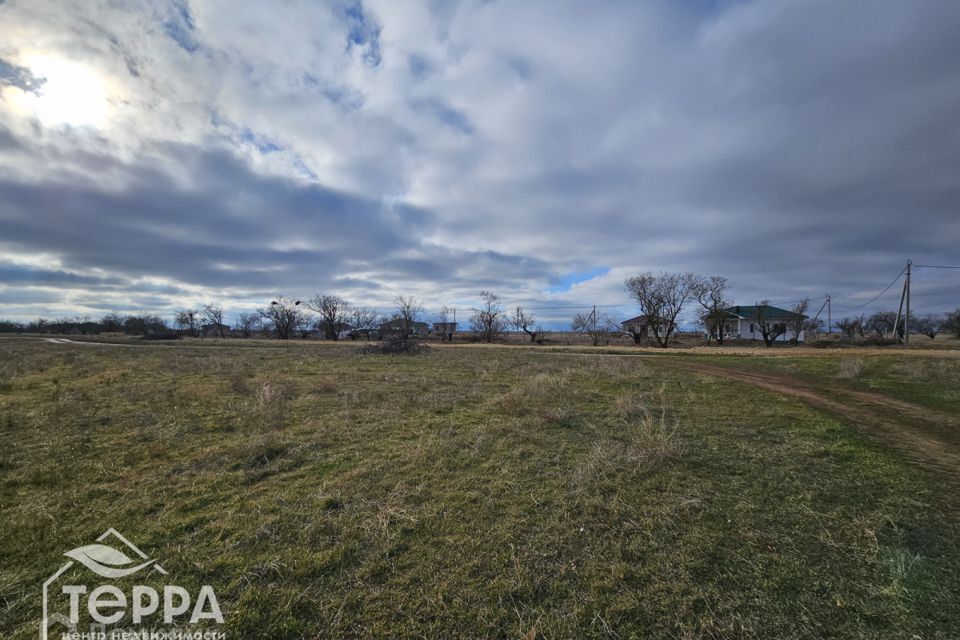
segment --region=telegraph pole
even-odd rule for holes
[[[832,314],[831,299],[831,295],[827,293],[826,297],[827,301],[828,319],[828,335],[832,335]]]
[[[909,344],[910,334],[910,298],[911,278],[912,260],[908,259],[906,269],[905,293],[906,297],[906,307],[904,329],[904,338],[905,344]]]

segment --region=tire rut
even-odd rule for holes
[[[880,394],[846,389],[837,386],[827,389],[787,376],[746,372],[710,364],[673,361],[670,366],[694,372],[734,380],[798,399],[807,404],[839,416],[851,423],[862,433],[895,448],[913,462],[933,466],[960,479],[960,420],[956,416],[887,397]]]

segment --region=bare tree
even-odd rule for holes
[[[507,324],[500,298],[497,294],[484,289],[480,294],[482,302],[481,306],[472,310],[471,322],[474,330],[481,338],[491,343],[503,332]]]
[[[866,331],[870,331],[874,333],[879,337],[899,332],[902,328],[896,326],[897,320],[897,314],[893,311],[881,311],[873,314],[867,319],[863,326]]]
[[[317,294],[307,303],[307,307],[319,315],[318,327],[323,333],[325,338],[332,340],[337,340],[349,314],[350,308],[347,301],[335,295],[323,295]]]
[[[943,316],[932,314],[918,319],[916,327],[918,332],[929,337],[932,341],[937,335],[943,331],[945,322]]]
[[[162,319],[155,315],[145,314],[143,315],[132,315],[125,317],[123,325],[124,331],[128,334],[145,336],[162,334],[166,333],[167,329],[166,325]]]
[[[605,338],[609,338],[616,331],[617,327],[616,323],[608,316],[604,314],[599,314],[594,311],[579,313],[575,315],[571,324],[571,328],[576,332],[590,336],[593,346],[597,346]]]
[[[350,336],[355,339],[362,334],[368,334],[378,328],[382,320],[380,316],[376,310],[365,307],[352,307],[349,314],[350,323],[353,327]]]
[[[424,308],[420,302],[413,296],[403,296],[401,295],[394,298],[395,310],[395,318],[402,320],[411,325],[418,320],[418,317],[424,312]]]
[[[101,321],[102,331],[107,332],[118,332],[123,330],[123,317],[119,312],[113,311],[103,317]]]
[[[858,333],[857,320],[856,318],[843,318],[835,322],[834,325],[844,336],[851,339],[855,337]]]
[[[257,326],[260,317],[257,314],[243,313],[237,317],[237,328],[243,337],[250,337]]]
[[[708,335],[707,344],[714,336],[722,347],[724,339],[724,329],[727,318],[726,309],[733,305],[726,297],[728,282],[726,278],[718,276],[712,276],[708,278],[698,278],[695,283],[694,294],[701,307],[701,313],[698,319]]]
[[[259,310],[259,314],[268,324],[271,329],[275,331],[279,339],[289,339],[298,329],[303,331],[305,317],[302,309],[300,300],[294,300],[280,296],[269,305]]]
[[[435,326],[440,333],[442,341],[452,342],[456,327],[456,323],[451,319],[455,317],[455,310],[445,305],[440,308],[436,315]]]
[[[960,308],[946,314],[943,323],[943,331],[948,332],[956,338],[960,340]]]
[[[214,325],[220,337],[224,338],[225,336],[223,328],[223,310],[221,306],[213,302],[210,302],[203,305],[202,313],[205,321],[209,324]]]
[[[786,322],[788,330],[793,333],[792,342],[797,343],[800,339],[800,335],[804,332],[809,329],[809,320],[806,314],[809,308],[810,301],[805,297],[793,306],[791,310],[794,315],[789,318]]]
[[[535,343],[541,339],[541,333],[533,315],[526,312],[522,306],[517,306],[513,315],[509,321],[516,329],[525,333],[529,338],[531,343]]]
[[[626,289],[639,306],[642,313],[647,317],[648,325],[659,345],[665,348],[669,346],[670,339],[677,327],[677,323],[685,305],[694,298],[699,280],[693,273],[670,273],[662,272],[658,274],[648,272],[631,278],[625,282]]]
[[[393,299],[395,307],[393,318],[399,325],[396,337],[402,340],[406,340],[412,337],[415,332],[415,324],[418,320],[419,316],[424,312],[424,308],[420,302],[413,296],[404,296],[400,295]]]
[[[770,347],[779,337],[787,332],[787,323],[781,318],[773,317],[768,310],[770,308],[769,301],[764,300],[755,305],[755,310],[754,319],[761,333],[765,346]]]
[[[197,324],[198,314],[196,310],[192,309],[181,309],[176,312],[175,317],[175,325],[179,331],[187,330],[191,336],[197,337],[198,333],[198,328]]]

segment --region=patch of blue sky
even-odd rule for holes
[[[197,50],[199,46],[198,42],[194,37],[194,22],[188,6],[185,2],[178,2],[174,4],[175,11],[175,15],[169,20],[164,23],[164,27],[166,34],[180,46],[184,50],[191,53]]]
[[[431,99],[425,100],[414,100],[410,102],[412,108],[419,111],[425,111],[429,113],[444,124],[467,135],[473,134],[473,126],[466,115],[448,106],[437,100]]]
[[[570,291],[574,285],[580,284],[607,274],[611,268],[607,266],[599,266],[583,271],[575,272],[571,272],[558,277],[555,283],[546,289],[551,293],[561,293]]]

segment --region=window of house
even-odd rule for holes
[[[754,333],[755,331],[755,326],[752,322],[750,325],[750,333]]]

